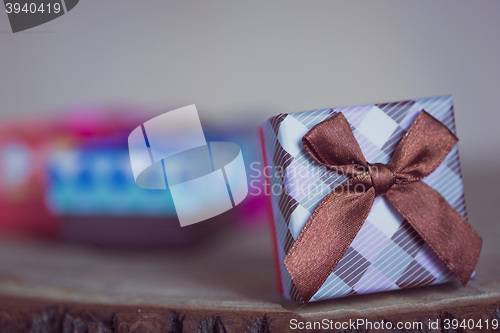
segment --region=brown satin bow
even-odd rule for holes
[[[336,266],[347,250],[362,226],[370,211],[376,196],[384,195],[395,208],[410,224],[430,247],[465,286],[476,266],[482,244],[482,239],[463,217],[451,207],[439,193],[420,180],[428,175],[440,165],[458,140],[445,126],[422,109],[396,148],[391,161],[387,164],[376,163],[372,164],[366,161],[346,119],[342,113],[338,113],[313,127],[302,139],[305,149],[316,161],[332,170],[348,175],[353,178],[336,188],[324,198],[312,214],[293,246],[284,259],[284,263],[304,302],[308,302],[321,286]]]

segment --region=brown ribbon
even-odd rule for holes
[[[459,213],[455,211],[439,193],[420,180],[428,175],[440,165],[458,140],[445,126],[422,109],[399,143],[390,162],[386,164],[377,163],[371,164],[366,161],[346,119],[342,113],[338,113],[313,127],[302,139],[303,144],[308,153],[318,162],[328,168],[352,177],[349,181],[343,183],[326,196],[314,211],[284,260],[287,269],[304,302],[308,302],[321,286],[337,265],[361,228],[370,211],[376,196],[384,195],[395,208],[410,224],[430,247],[463,284],[467,284],[476,265],[482,245],[482,238]]]

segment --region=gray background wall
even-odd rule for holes
[[[47,113],[81,104],[102,105],[129,104],[166,109],[196,103],[203,120],[245,120],[256,125],[268,116],[281,112],[291,112],[327,107],[387,101],[452,93],[455,101],[460,146],[464,167],[472,169],[475,163],[493,162],[498,158],[499,116],[497,98],[500,91],[500,5],[499,1],[326,1],[213,1],[114,1],[82,0],[75,9],[58,19],[25,32],[12,34],[4,11],[0,11],[0,120],[14,115]]]

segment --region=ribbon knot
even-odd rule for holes
[[[375,164],[368,163],[369,168],[369,172],[371,179],[372,185],[375,190],[376,196],[381,196],[385,194],[396,182],[396,176],[393,171],[388,165],[380,163],[373,163]]]
[[[436,191],[421,181],[441,164],[458,140],[449,129],[422,109],[395,149],[391,161],[387,164],[367,162],[353,134],[349,124],[341,112],[313,127],[302,139],[306,151],[319,163],[332,170],[346,174],[352,178],[337,187],[323,199],[311,215],[298,237],[284,259],[284,263],[303,301],[307,303],[323,284],[342,258],[364,223],[370,211],[376,196],[384,196],[405,219],[463,284],[467,284],[476,265],[482,245],[482,239],[461,215]]]

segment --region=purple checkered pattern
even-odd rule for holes
[[[281,274],[285,297],[296,300],[301,299],[282,261],[315,208],[332,189],[344,182],[347,178],[327,169],[312,159],[302,146],[301,139],[313,126],[341,111],[346,117],[367,161],[373,163],[388,163],[398,143],[420,111],[425,110],[455,133],[452,95],[382,104],[376,104],[279,115],[271,118],[263,126],[267,159],[271,169],[270,177],[271,199],[275,225]],[[340,297],[352,294],[368,293],[441,283],[455,280],[454,276],[422,239],[384,197],[377,197],[366,221],[342,259],[311,301]],[[457,146],[455,146],[440,166],[423,181],[436,190],[463,216],[467,218]]]

